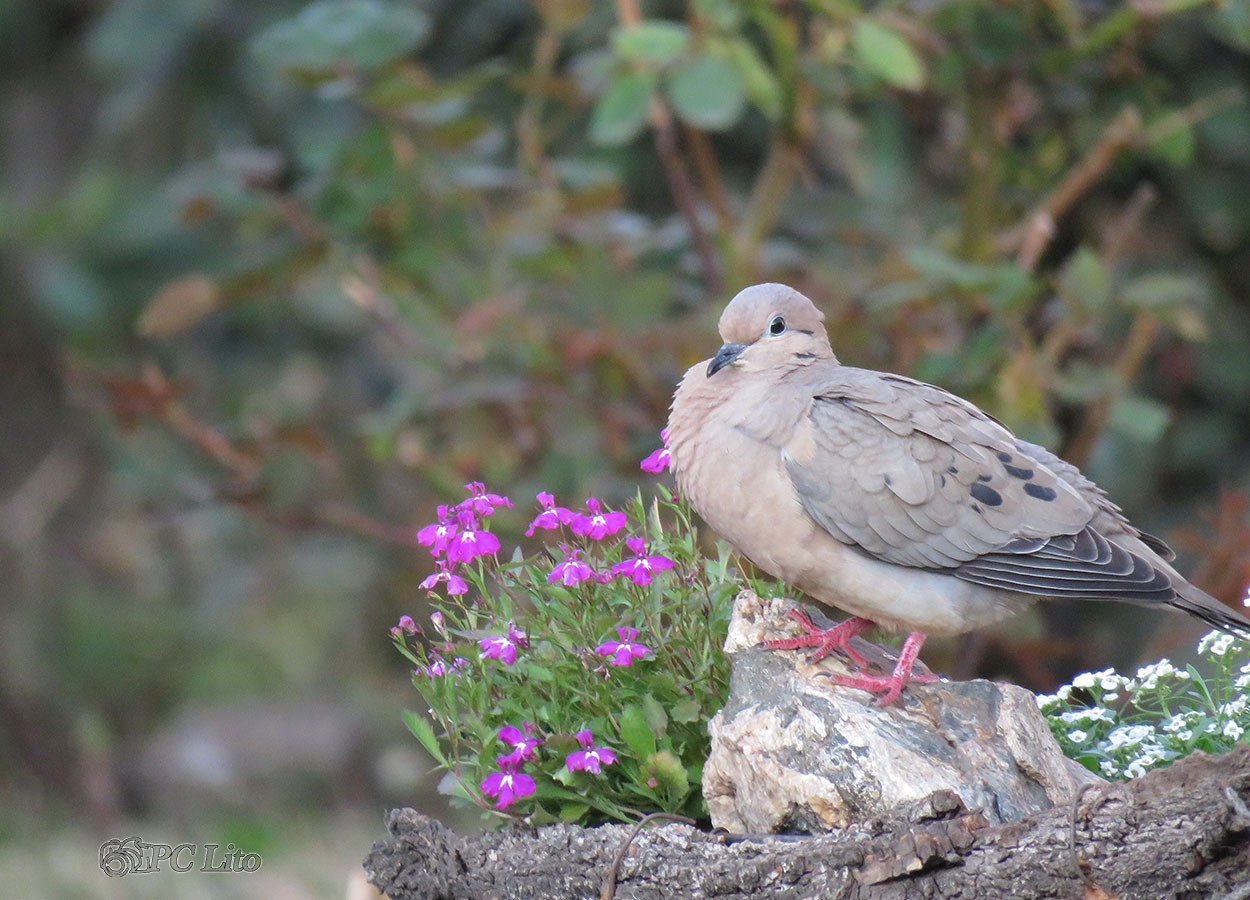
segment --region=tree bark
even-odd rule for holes
[[[738,836],[706,832],[684,825],[664,825],[638,831],[622,824],[589,829],[565,825],[458,836],[438,822],[408,809],[391,811],[386,822],[391,835],[376,844],[364,864],[369,881],[393,900],[453,900],[457,898],[744,898],[1044,898],[1250,898],[1250,747],[1217,758],[1200,753],[1129,783],[1086,786],[1073,804],[1055,807],[1010,824],[991,826],[980,812],[966,810],[953,793],[942,791],[877,818],[833,833],[814,836]]]

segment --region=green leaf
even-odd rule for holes
[[[647,758],[647,765],[662,786],[675,796],[684,796],[690,790],[690,780],[685,769],[680,760],[671,752],[666,750],[653,754]]]
[[[1134,395],[1130,395],[1118,399],[1112,408],[1108,421],[1109,428],[1126,436],[1144,443],[1152,443],[1158,440],[1169,423],[1171,418],[1170,411],[1163,405],[1147,398]]]
[[[523,671],[525,676],[536,681],[548,682],[549,683],[555,681],[555,675],[549,668],[533,663],[529,663],[524,666]]]
[[[319,0],[306,7],[295,16],[276,23],[257,35],[252,45],[253,52],[267,64],[289,71],[333,75],[338,68],[345,65],[366,71],[380,68],[410,53],[423,43],[430,31],[430,21],[424,13],[409,6],[382,2],[378,0]]]
[[[677,702],[669,711],[669,715],[672,720],[679,723],[689,723],[698,721],[701,713],[701,707],[698,701],[692,698]]]
[[[742,79],[746,96],[770,119],[775,120],[782,115],[784,104],[784,93],[776,77],[751,44],[744,40],[735,40],[730,45],[730,58]]]
[[[689,31],[685,25],[661,20],[647,20],[634,25],[615,29],[611,36],[611,45],[619,57],[631,61],[662,65],[673,62],[685,52],[689,44]]]
[[[667,84],[668,95],[674,109],[681,118],[693,126],[709,130],[723,130],[733,125],[740,117],[745,106],[745,88],[737,68],[727,60],[717,57],[701,56],[677,68],[670,77]]]
[[[582,819],[590,810],[590,805],[585,803],[567,803],[561,806],[559,817],[560,821],[568,823],[575,823]]]
[[[652,696],[648,694],[643,697],[642,704],[645,718],[650,729],[656,738],[662,739],[666,735],[668,724],[668,715],[663,706]]]
[[[1193,129],[1187,125],[1182,125],[1177,127],[1167,129],[1150,143],[1150,150],[1157,156],[1173,166],[1182,168],[1186,167],[1192,162],[1196,146],[1196,139]]]
[[[620,733],[621,737],[629,748],[641,759],[647,759],[656,752],[656,738],[647,722],[643,709],[638,704],[631,704],[622,711],[619,717]]]
[[[447,761],[431,723],[423,716],[410,710],[404,710],[401,717],[410,731],[433,758],[441,765],[447,766]]]
[[[643,74],[626,74],[615,76],[596,104],[592,113],[589,131],[591,139],[597,143],[612,145],[624,144],[638,135],[647,121],[653,78]]]
[[[896,31],[872,19],[862,18],[855,21],[852,31],[852,44],[866,70],[891,85],[908,90],[918,90],[925,85],[925,73],[922,60],[903,36]]]
[[[1125,286],[1123,297],[1127,304],[1139,307],[1163,307],[1178,306],[1200,302],[1207,296],[1207,286],[1199,279],[1193,276],[1170,272],[1160,272],[1140,276]]]
[[[1087,246],[1081,246],[1065,264],[1056,286],[1057,292],[1066,305],[1075,310],[1087,313],[1097,313],[1105,307],[1110,295],[1111,285],[1110,274],[1097,254]]]

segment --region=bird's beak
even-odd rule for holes
[[[706,377],[711,378],[718,371],[736,360],[744,351],[747,345],[736,343],[725,343],[720,348],[709,364]]]

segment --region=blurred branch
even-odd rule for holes
[[[1093,146],[1021,222],[999,236],[996,241],[998,251],[1004,255],[1015,252],[1019,266],[1033,272],[1055,232],[1057,222],[1095,184],[1103,178],[1120,152],[1137,143],[1142,131],[1142,118],[1136,108],[1129,106],[1123,108],[1108,125]]]
[[[727,233],[732,227],[732,214],[728,197],[724,189],[713,150],[706,134],[698,129],[683,125],[682,134],[691,151],[692,160],[702,188],[717,217],[719,230]]]
[[[655,134],[656,149],[675,201],[688,227],[692,245],[698,257],[704,283],[709,294],[720,295],[723,291],[723,275],[713,247],[699,220],[696,194],[678,144],[676,129],[670,110],[654,93],[650,102],[650,118]],[[637,0],[614,0],[619,21],[628,27],[637,25],[643,20]]]
[[[549,27],[544,27],[538,35],[535,44],[530,76],[530,84],[516,122],[519,156],[525,167],[530,173],[539,177],[545,182],[550,180],[550,174],[546,165],[544,144],[541,131],[541,120],[544,102],[541,89],[553,76],[558,56],[560,41],[558,33]]]
[[[1223,109],[1239,104],[1245,99],[1246,93],[1238,84],[1221,90],[1198,100],[1157,120],[1141,133],[1140,144],[1147,145],[1162,140],[1177,132],[1189,129]]]
[[[1000,145],[994,130],[995,111],[1002,93],[999,87],[986,81],[983,73],[977,73],[970,80],[968,87],[967,113],[968,131],[965,161],[967,176],[963,194],[963,228],[959,245],[962,258],[978,262],[989,262],[995,254],[991,231],[995,226],[992,216],[998,207],[997,199],[1001,180]]]
[[[414,529],[384,522],[335,502],[319,503],[295,510],[278,510],[266,506],[262,476],[263,460],[239,448],[219,430],[195,417],[179,399],[185,387],[168,380],[158,367],[150,363],[143,366],[138,377],[101,376],[88,372],[73,373],[79,380],[103,386],[109,397],[109,409],[124,429],[132,427],[143,419],[150,419],[193,448],[216,467],[231,476],[232,481],[218,496],[272,523],[288,527],[325,527],[408,549],[418,546]]]
[[[760,243],[780,217],[790,193],[791,186],[798,169],[798,151],[785,135],[778,133],[774,137],[762,168],[755,181],[743,215],[735,231],[733,241],[736,268],[749,267],[753,272]]]
[[[1004,255],[1014,252],[1022,268],[1033,272],[1053,236],[1058,222],[1082,196],[1104,177],[1120,152],[1131,147],[1147,147],[1180,131],[1188,129],[1219,111],[1242,101],[1246,94],[1240,86],[1232,86],[1216,92],[1166,116],[1145,128],[1139,112],[1132,106],[1125,106],[1108,125],[1090,150],[1068,172],[1064,177],[1021,222],[999,235],[996,242],[998,251]]]
[[[1133,383],[1158,333],[1159,321],[1153,313],[1143,309],[1134,319],[1121,351],[1112,368],[1117,377],[1117,383],[1122,388]],[[1085,465],[1098,439],[1105,427],[1115,400],[1116,396],[1103,396],[1088,406],[1079,429],[1064,449],[1062,456],[1077,467]]]

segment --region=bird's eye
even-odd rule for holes
[[[768,334],[775,336],[782,334],[786,329],[786,324],[784,318],[780,316],[775,316],[768,325]]]

